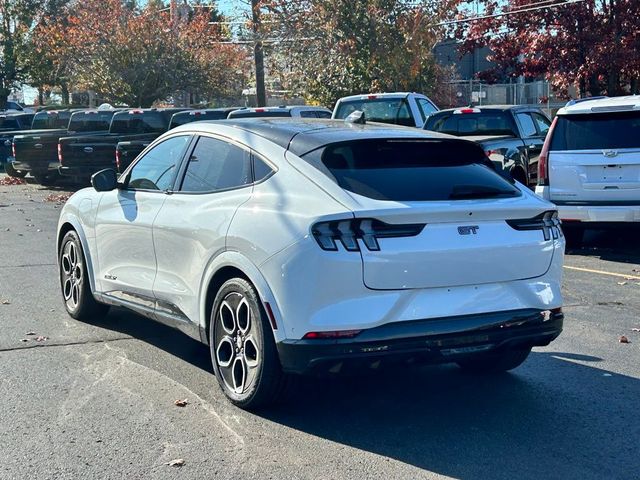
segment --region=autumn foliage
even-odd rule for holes
[[[545,77],[550,80],[556,91],[567,94],[570,86],[575,86],[581,95],[638,93],[640,74],[640,31],[638,17],[640,10],[640,0],[589,0],[547,8],[562,3],[566,0],[551,0],[547,2],[538,2],[530,0],[512,0],[508,1],[482,0],[484,15],[508,14],[462,24],[457,31],[457,36],[462,40],[464,50],[469,51],[482,46],[489,46],[493,52],[491,59],[497,64],[496,68],[481,74],[482,79],[493,81],[502,79],[506,76]],[[532,5],[545,8],[527,11]]]
[[[136,106],[150,106],[154,101],[163,100],[178,91],[187,91],[208,96],[226,96],[230,91],[239,89],[246,69],[246,54],[236,46],[219,43],[221,35],[218,27],[209,24],[209,14],[205,11],[196,12],[188,19],[172,20],[168,12],[148,7],[139,12],[128,8],[119,0],[85,0],[66,7],[65,14],[42,22],[34,32],[34,44],[38,54],[58,71],[64,71],[66,77],[73,78],[74,86],[98,92],[108,101]]]

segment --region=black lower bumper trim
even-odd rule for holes
[[[367,365],[382,360],[407,360],[414,359],[429,363],[453,362],[458,358],[493,350],[518,346],[546,346],[562,332],[564,314],[531,309],[513,311],[393,323],[366,330],[354,338],[334,340],[319,339],[307,340],[286,340],[277,344],[280,361],[285,372],[294,373],[332,372],[340,369],[345,362]]]

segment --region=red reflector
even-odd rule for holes
[[[277,330],[277,323],[271,307],[269,303],[268,302],[264,302],[265,308],[271,325],[273,330]]]
[[[344,330],[342,331],[332,331],[314,332],[310,332],[304,335],[303,339],[329,339],[348,338],[352,338],[358,335],[363,330]]]
[[[377,95],[368,95],[367,98],[370,99],[376,99],[377,97]]]
[[[469,108],[467,109],[462,109],[458,110],[463,114],[473,113],[476,111],[473,109]]]
[[[258,112],[263,112],[266,110],[262,108],[257,108],[253,111]]]
[[[486,150],[485,153],[486,156],[489,157],[494,154],[498,154],[499,153],[498,150]]]
[[[58,159],[61,164],[62,164],[63,160],[62,153],[62,148],[60,142],[57,147]]]

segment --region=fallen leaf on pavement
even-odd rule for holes
[[[617,284],[622,286],[627,284],[627,282],[625,281],[621,282],[617,282]]]
[[[4,305],[9,305],[11,302],[9,300],[3,299],[1,303]]]
[[[619,343],[623,343],[627,344],[630,343],[630,342],[627,337],[623,335],[624,336],[620,336],[619,341]]]
[[[35,338],[35,341],[40,342],[48,340],[48,337],[44,336],[39,336]]]
[[[175,459],[171,461],[166,463],[166,465],[172,466],[175,467],[180,467],[184,465],[185,463],[184,459]]]
[[[640,328],[632,328],[632,331],[635,332],[640,332]]]
[[[184,407],[189,404],[187,399],[180,400],[179,398],[179,400],[175,400],[174,404],[179,407]]]
[[[20,178],[13,177],[7,176],[7,177],[0,179],[0,185],[4,186],[15,185],[22,185],[26,184],[26,181]]]
[[[49,194],[44,200],[45,202],[58,203],[64,203],[70,198],[71,194]]]
[[[31,336],[36,335],[36,332],[30,331],[26,333],[26,335],[30,335]]]
[[[23,342],[27,342],[30,340],[26,338],[24,338],[19,341]]]

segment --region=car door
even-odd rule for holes
[[[153,284],[156,272],[156,261],[153,243],[152,225],[162,205],[173,188],[177,170],[192,137],[188,135],[177,135],[164,140],[145,153],[124,175],[123,187],[103,194],[97,210],[96,219],[96,241],[99,265],[98,272],[99,290],[105,294],[134,309],[141,309],[146,313],[154,309]]]
[[[252,177],[251,156],[248,148],[224,138],[202,135],[198,139],[182,169],[175,193],[167,197],[154,224],[153,234],[157,263],[157,273],[153,288],[157,301],[157,317],[162,316],[187,333],[199,319],[199,296],[203,274],[209,260],[225,250],[227,230],[238,207],[250,198],[252,191]]]

